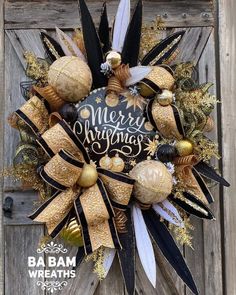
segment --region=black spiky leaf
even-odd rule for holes
[[[41,39],[45,49],[47,55],[50,59],[52,62],[65,55],[61,47],[57,41],[50,36],[44,32],[41,32],[40,35]]]
[[[103,54],[99,38],[93,21],[90,13],[86,4],[84,0],[79,0],[81,19],[82,28],[84,41],[87,57],[88,64],[92,73],[93,79],[93,84],[94,88],[99,88],[107,85],[107,80],[106,78],[100,70],[100,67],[103,62]]]
[[[127,218],[126,226],[127,232],[128,233],[119,233],[119,238],[122,246],[122,250],[118,250],[118,256],[126,288],[127,292],[129,295],[133,295],[135,290],[135,239],[134,234],[133,225],[131,217],[131,210],[127,209],[125,213]]]
[[[144,219],[148,229],[152,237],[163,254],[167,260],[172,266],[180,277],[193,293],[197,295],[198,291],[189,268],[188,268],[184,259],[173,238],[168,230],[165,225],[165,224],[160,221],[160,217],[159,217],[152,208],[148,210],[144,210],[143,213]]]
[[[133,15],[129,26],[127,31],[122,52],[122,62],[130,65],[130,67],[136,66],[138,62],[138,59],[140,47],[141,34],[142,26],[142,0],[139,0],[137,4]]]
[[[209,219],[211,220],[214,219],[214,215],[213,214],[207,206],[192,194],[191,194],[187,192],[183,192],[184,199],[171,196],[169,198],[175,203],[182,208],[188,213],[200,218]]]
[[[142,65],[154,65],[161,64],[170,57],[172,53],[176,50],[185,32],[184,31],[180,31],[175,33],[168,37],[163,40],[151,49],[144,57],[141,62]]]
[[[204,176],[221,184],[224,186],[229,187],[230,185],[223,177],[216,173],[215,169],[206,163],[202,161],[193,167],[198,171],[198,172]]]
[[[110,35],[108,18],[107,14],[106,1],[103,5],[102,13],[101,15],[100,22],[99,26],[98,33],[102,46],[102,50],[105,55],[108,51],[109,51],[111,46],[110,45]]]

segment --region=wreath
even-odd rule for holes
[[[17,147],[13,161],[13,174],[22,181],[24,187],[31,187],[39,191],[41,206],[29,217],[35,221],[46,223],[49,237],[54,238],[60,236],[70,243],[78,247],[76,259],[78,268],[85,256],[95,259],[95,268],[100,278],[104,278],[117,254],[128,294],[134,294],[135,284],[135,253],[137,249],[145,273],[154,287],[156,283],[156,266],[152,241],[156,244],[177,273],[194,294],[198,294],[193,278],[169,230],[176,235],[177,240],[182,240],[191,246],[189,216],[194,215],[200,218],[215,219],[207,205],[214,201],[205,179],[218,182],[226,186],[230,185],[215,170],[209,163],[212,157],[218,158],[217,145],[204,134],[213,130],[214,122],[210,115],[217,101],[209,91],[211,83],[198,85],[196,69],[191,62],[174,64],[174,60],[178,53],[178,46],[185,32],[179,31],[162,40],[144,54],[140,54],[140,45],[149,48],[142,37],[142,1],[138,1],[130,21],[130,0],[121,0],[116,14],[111,41],[106,8],[104,3],[99,27],[97,31],[85,2],[80,0],[82,31],[76,30],[72,38],[56,27],[57,41],[45,32],[40,32],[46,55],[44,60],[29,52],[24,53],[27,63],[26,75],[32,80],[21,83],[22,94],[26,100],[25,104],[8,117],[10,125],[19,130],[21,141]]]

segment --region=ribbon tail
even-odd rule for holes
[[[67,190],[62,192],[58,192],[53,196],[49,199],[32,214],[28,217],[35,221],[45,223],[48,230],[48,234],[54,239],[60,232],[67,222],[70,215],[70,212],[73,207],[74,200],[78,197],[78,192],[71,189],[67,189]]]

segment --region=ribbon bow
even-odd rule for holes
[[[199,163],[199,160],[197,156],[193,155],[189,155],[189,156],[178,157],[174,159],[175,169],[176,175],[182,186],[185,190],[194,195],[201,201],[206,204],[212,202],[212,198],[211,194],[202,178],[199,174],[194,167],[195,165]]]
[[[89,155],[76,135],[65,121],[61,121],[43,134],[38,141],[43,148],[51,157],[48,163],[41,169],[40,174],[43,179],[49,184],[57,189],[57,193],[48,200],[29,217],[33,220],[46,223],[48,231],[51,237],[57,236],[68,221],[71,215],[75,211],[82,228],[85,251],[88,255],[97,249],[101,246],[112,248],[121,248],[114,220],[115,215],[113,207],[117,208],[120,210],[125,210],[129,202],[133,187],[134,181],[126,175],[121,173],[116,173],[100,168],[96,168],[95,172],[98,176],[97,181],[89,187],[82,187],[77,183],[83,171],[83,167],[90,162]]]

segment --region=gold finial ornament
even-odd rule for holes
[[[98,177],[98,174],[96,169],[97,168],[90,164],[84,164],[82,171],[78,180],[77,183],[80,186],[86,188],[93,186],[97,181]]]
[[[176,146],[175,146],[177,150],[179,156],[187,156],[193,153],[193,146],[192,142],[186,139],[182,139],[184,140],[179,140],[176,144]]]
[[[75,218],[74,218],[70,220],[70,221],[63,229],[60,234],[60,237],[64,240],[69,244],[73,246],[81,246],[83,245],[83,241],[81,229],[81,226],[80,226]]]
[[[112,165],[111,170],[115,172],[122,172],[124,170],[125,164],[122,158],[121,159],[118,153],[115,155],[116,156],[111,158],[112,162]]]
[[[121,65],[121,54],[115,51],[111,51],[107,54],[106,58],[106,62],[113,68],[111,69],[116,69],[117,67]]]
[[[157,95],[157,99],[158,101],[161,106],[165,106],[170,105],[173,101],[173,95],[172,91],[165,89],[161,93]]]
[[[135,179],[134,190],[134,194],[137,199],[142,203],[147,204],[151,204],[160,202],[166,199],[171,192],[172,188],[172,176],[164,164],[158,161],[154,160],[146,160],[139,163],[131,170],[129,174],[131,178]]]
[[[166,89],[166,90],[170,90],[173,88],[175,81],[171,73],[168,72],[164,67],[158,66],[153,66],[151,71],[139,84],[140,90],[140,94],[145,97],[150,96],[155,94],[161,90]]]
[[[100,159],[99,163],[100,167],[105,169],[110,170],[112,168],[113,162],[111,158],[106,154],[105,156]]]
[[[92,75],[90,69],[86,63],[78,57],[72,56],[63,56],[55,61],[50,67],[48,75],[48,82],[54,89],[61,98],[66,101],[75,103],[79,101],[87,95],[89,94],[92,84]]]

